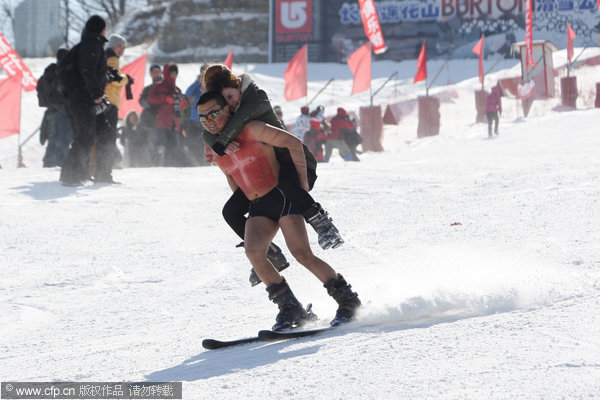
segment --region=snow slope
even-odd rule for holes
[[[505,99],[499,137],[488,140],[485,124],[474,124],[473,90],[478,88],[476,60],[455,61],[440,79],[449,84],[431,90],[449,94],[441,107],[441,135],[416,140],[416,110],[395,126],[385,126],[384,152],[363,154],[361,163],[345,163],[335,155],[329,164],[321,164],[313,195],[329,211],[347,242],[340,249],[324,251],[317,247],[315,232],[308,232],[315,251],[348,279],[365,303],[358,322],[320,337],[282,343],[248,345],[229,350],[206,351],[200,346],[203,338],[235,339],[271,326],[277,311],[262,288],[248,285],[249,264],[219,212],[230,191],[217,167],[128,169],[114,171],[122,186],[89,185],[78,189],[59,186],[57,169],[41,169],[42,150],[35,136],[24,148],[26,168],[16,169],[16,137],[0,140],[1,267],[0,294],[0,381],[183,381],[184,399],[292,398],[297,399],[561,399],[598,398],[600,391],[600,248],[598,111],[583,94],[576,111],[560,111],[559,98],[536,102],[526,120],[513,99]],[[351,74],[344,65],[309,66],[309,99],[329,78],[333,67],[341,77],[316,100],[332,114],[340,104],[353,112],[369,101],[367,93],[351,97]],[[374,99],[376,103],[409,99],[424,93],[423,85],[411,85],[414,63],[381,63],[374,65],[374,89],[397,69],[400,75]],[[302,302],[312,302],[324,325],[335,314],[335,305],[317,280],[295,262],[284,274]],[[234,70],[250,72],[284,110],[286,121],[292,123],[301,102],[282,102],[282,72],[286,65],[234,65]],[[32,132],[42,119],[33,94],[24,94],[24,132]],[[489,88],[499,76],[516,76],[520,68],[510,59],[485,82]],[[584,66],[576,72],[582,89],[598,75],[595,69]],[[182,87],[193,81],[199,65],[181,66]],[[39,74],[49,60],[27,60]]]

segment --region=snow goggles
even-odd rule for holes
[[[205,114],[198,114],[199,120],[202,122],[208,122],[209,118],[211,120],[215,120],[217,117],[219,113],[224,107],[223,106],[218,109],[211,111]]]

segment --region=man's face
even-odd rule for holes
[[[115,45],[113,48],[117,57],[121,57],[124,53],[125,49],[125,46],[123,45]]]
[[[157,80],[157,79],[161,79],[162,75],[162,71],[160,69],[156,68],[155,68],[150,71],[150,75],[152,79],[153,82]]]
[[[221,107],[215,99],[212,99],[205,103],[197,106],[197,110],[200,120],[204,128],[211,133],[216,134],[220,133],[223,128],[226,124],[228,120],[229,106]]]

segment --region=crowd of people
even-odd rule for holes
[[[126,90],[129,100],[133,78],[121,72],[119,61],[128,45],[126,39],[116,34],[105,37],[106,23],[100,16],[92,16],[86,23],[79,43],[70,50],[58,49],[56,62],[47,67],[38,84],[39,105],[46,108],[40,131],[40,144],[47,144],[43,162],[43,167],[61,167],[60,179],[66,186],[78,186],[89,180],[93,182],[115,184],[111,171],[122,166],[136,167],[171,166],[177,167],[206,165],[202,135],[203,129],[195,105],[205,89],[201,80],[208,65],[203,64],[195,81],[183,92],[177,84],[178,67],[174,62],[163,65],[152,64],[148,70],[153,82],[144,88],[138,100],[142,108],[141,115],[129,110],[122,122],[118,117],[122,89]],[[321,105],[311,112],[305,105],[292,129],[293,134],[301,140],[315,156],[318,162],[327,162],[335,148],[344,160],[358,161],[356,146],[362,141],[354,122],[350,121],[345,110],[340,108],[330,124],[324,117],[324,109]],[[282,128],[286,129],[280,107],[275,105],[274,110]],[[118,138],[124,150],[122,155],[117,145]],[[72,72],[69,79],[60,78]]]

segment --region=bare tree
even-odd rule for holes
[[[64,32],[65,43],[72,44],[72,40],[68,38],[77,37],[82,31],[86,21],[92,15],[99,15],[106,19],[109,26],[115,26],[127,11],[146,5],[147,0],[97,0],[92,2],[88,0],[62,0],[62,6],[64,18]]]
[[[10,22],[10,27],[12,31],[11,33],[14,32],[15,20],[14,10],[15,8],[10,0],[3,0],[0,4],[0,20],[2,26],[7,26],[6,21]],[[6,32],[3,33],[6,34]]]

